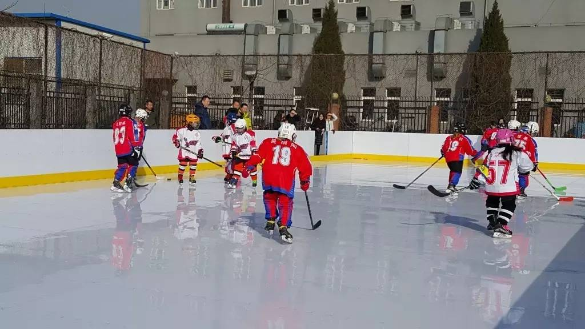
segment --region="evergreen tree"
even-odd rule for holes
[[[511,94],[511,78],[510,71],[512,58],[509,47],[509,41],[504,32],[504,23],[496,0],[489,15],[485,20],[478,53],[470,55],[474,57],[471,79],[471,96],[474,104],[468,115],[468,126],[471,133],[479,133],[492,122],[502,118],[508,118],[512,103]]]
[[[303,82],[306,97],[305,102],[306,107],[315,107],[323,110],[327,108],[333,93],[337,93],[341,97],[345,81],[344,56],[337,19],[337,12],[334,0],[329,0],[324,12],[321,31],[314,42],[311,60]]]

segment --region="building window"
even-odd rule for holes
[[[252,112],[254,117],[261,117],[265,114],[263,113],[264,107],[265,87],[254,87],[253,90],[253,112]]]
[[[37,75],[42,73],[42,58],[29,58],[9,57],[5,57],[4,60],[4,70],[10,72],[14,73],[33,74],[37,74]]]
[[[174,9],[174,0],[157,0],[157,10],[169,10]]]
[[[533,89],[517,89],[516,91],[514,107],[516,111],[515,119],[523,123],[530,121],[530,114],[532,106],[534,91]]]
[[[245,7],[258,7],[262,6],[263,2],[263,0],[242,0],[242,6]]]
[[[551,97],[547,101],[547,105],[553,109],[552,117],[552,121],[553,125],[558,126],[561,122],[561,111],[563,106],[565,89],[547,89],[547,96]]]
[[[302,102],[304,95],[303,88],[301,87],[294,87],[293,90],[293,95],[294,109],[297,110],[301,105],[300,103]]]
[[[347,4],[358,3],[361,1],[359,0],[338,0],[338,3],[342,4],[343,3]]]
[[[294,6],[298,6],[309,5],[310,0],[289,0],[289,5]]]
[[[386,88],[387,110],[387,120],[396,122],[398,120],[400,103],[401,95],[401,88]]]
[[[361,120],[374,120],[374,114],[376,94],[376,88],[362,88],[361,102],[360,107],[360,112]]]
[[[201,8],[217,8],[217,0],[199,0],[198,3],[198,7]]]
[[[435,91],[435,103],[440,109],[440,122],[448,122],[448,111],[450,106],[451,100],[451,88],[436,88]]]
[[[194,105],[198,102],[197,93],[197,86],[193,85],[187,85],[189,86],[185,86],[185,95],[186,95],[185,99],[187,104]]]
[[[241,102],[242,101],[243,93],[243,87],[241,86],[232,86],[231,89],[232,89],[232,93],[231,98],[232,98],[232,102],[237,100]]]

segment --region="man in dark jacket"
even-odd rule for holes
[[[233,114],[231,115],[237,116],[240,108],[240,101],[236,99],[234,99],[232,103],[232,107],[227,110],[226,111],[223,120],[225,125],[226,123],[227,125],[227,120],[228,114]]]
[[[159,119],[159,112],[154,110],[154,104],[152,100],[146,100],[144,109],[148,112],[148,117],[145,123],[145,125],[149,128],[153,128],[155,129],[160,127],[158,127]]]
[[[210,118],[208,110],[208,106],[210,105],[210,97],[206,95],[201,98],[201,101],[196,104],[195,103],[195,107],[194,114],[197,115],[200,119],[200,125],[199,129],[212,129],[211,121]]]
[[[293,124],[298,130],[299,128],[299,126],[298,126],[301,119],[297,114],[296,110],[294,109],[292,109],[283,121],[286,122]]]

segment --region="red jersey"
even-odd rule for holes
[[[138,130],[139,145],[142,146],[144,142],[145,138],[146,127],[144,123],[145,122],[143,122],[139,120],[135,120]]]
[[[140,135],[141,133],[136,122],[130,118],[126,117],[121,117],[113,123],[112,127],[113,131],[113,141],[117,158],[129,155],[132,153],[134,147],[141,146],[142,144],[141,142],[142,138]]]
[[[496,136],[498,129],[499,128],[488,128],[484,133],[481,140],[481,144],[483,145],[487,145],[489,149],[492,149],[496,147],[497,143]]]
[[[294,198],[295,174],[298,169],[300,181],[305,181],[309,180],[312,173],[312,166],[308,157],[303,148],[295,143],[288,140],[282,140],[275,138],[264,139],[259,148],[258,152],[251,157],[247,164],[249,166],[255,165],[260,163],[264,160],[262,179],[263,189],[278,192],[285,194],[290,198]]]
[[[538,162],[537,143],[532,137],[532,136],[524,132],[516,132],[514,136],[515,140],[515,146],[520,148],[529,156],[530,160],[534,163]]]
[[[465,155],[476,156],[478,152],[474,149],[473,149],[471,140],[467,136],[459,134],[458,136],[451,135],[447,137],[441,149],[447,162],[460,161],[464,160]]]

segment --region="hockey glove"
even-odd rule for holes
[[[474,190],[479,188],[480,186],[480,181],[476,178],[472,178],[474,179],[470,182],[469,187],[470,190]]]
[[[180,148],[180,144],[179,140],[176,140],[173,142],[176,148]]]
[[[215,143],[220,143],[222,140],[221,136],[213,136],[212,139]]]
[[[250,165],[248,166],[246,166],[246,170],[250,172],[254,171],[255,167],[256,166]]]
[[[441,148],[440,152],[442,157],[446,156],[445,155],[443,150]]]
[[[131,156],[137,159],[140,159],[142,151],[142,147],[140,146],[138,146],[133,148],[133,151]]]
[[[204,155],[203,152],[203,151],[201,148],[198,152],[197,157],[198,159],[202,159]]]
[[[231,153],[231,157],[232,159],[236,159],[237,156],[237,152],[236,151],[232,151]]]
[[[481,144],[481,151],[485,152],[486,151],[487,151],[489,147],[488,148],[488,144]]]
[[[538,168],[538,162],[535,162],[534,165],[533,170],[532,168],[532,172],[536,172]]]
[[[231,159],[231,155],[229,154],[223,154],[223,156],[222,156],[225,161],[226,159],[226,161]]]
[[[301,188],[303,191],[307,191],[308,190],[310,185],[310,181],[306,180],[308,181],[301,181]]]
[[[244,167],[241,173],[243,178],[248,178],[250,175],[247,169],[245,168],[247,167]]]

